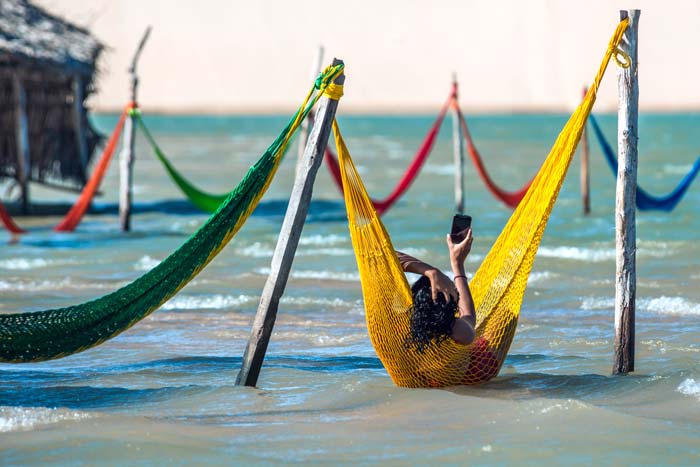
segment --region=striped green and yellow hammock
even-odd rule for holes
[[[422,354],[403,345],[409,329],[412,300],[411,289],[402,270],[388,234],[377,214],[355,167],[336,123],[334,131],[340,164],[350,232],[360,275],[369,335],[376,352],[395,384],[406,387],[439,387],[486,382],[498,373],[513,339],[527,282],[540,241],[589,114],[595,101],[597,89],[611,57],[617,57],[618,47],[628,23],[625,19],[617,27],[592,86],[561,132],[531,185],[471,281],[471,289],[477,313],[476,338],[471,345],[461,345],[450,339],[432,345]]]
[[[283,153],[293,134],[331,81],[342,72],[343,64],[325,69],[290,122],[208,220],[179,248],[157,266],[128,285],[107,295],[79,305],[42,311],[0,315],[0,362],[34,362],[64,357],[97,345],[121,333],[154,311],[189,282],[219,253],[246,221],[269,186],[282,158]],[[313,95],[314,88],[322,91]]]

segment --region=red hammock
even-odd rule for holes
[[[447,111],[453,100],[453,93],[451,93],[441,110],[423,142],[406,171],[392,192],[385,198],[381,200],[370,199],[378,215],[381,215],[385,212],[405,193],[417,176],[422,166],[433,148],[434,144]],[[324,157],[330,172],[336,184],[342,192],[342,186],[341,173],[336,155],[326,148]]]
[[[123,111],[113,132],[91,177],[83,188],[79,197],[60,223],[53,229],[56,231],[68,232],[74,230],[80,222],[88,208],[103,178],[108,167],[117,144],[127,114],[135,106],[131,102]],[[27,232],[17,225],[6,211],[1,202],[0,205],[0,220],[8,231],[14,234],[19,234]]]
[[[458,114],[463,135],[466,141],[471,160],[474,164],[479,175],[485,184],[488,190],[499,200],[511,208],[515,208],[525,195],[531,184],[532,180],[525,184],[522,188],[517,191],[511,192],[506,191],[498,187],[493,181],[486,170],[480,155],[474,144],[467,126],[466,121],[455,99],[454,105]]]

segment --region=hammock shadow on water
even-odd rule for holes
[[[480,385],[451,387],[445,389],[455,394],[476,397],[521,401],[541,398],[546,399],[571,399],[601,405],[610,400],[610,396],[614,394],[616,398],[624,397],[625,393],[633,393],[645,386],[654,384],[654,379],[648,375],[638,374],[631,374],[623,377],[618,376],[595,374],[564,374],[546,373],[534,371],[522,373],[502,373],[490,381]],[[506,366],[516,360],[525,358],[529,362],[536,360],[547,360],[551,358],[544,355],[512,355],[506,361]],[[583,357],[563,357],[567,359],[583,359]]]
[[[202,376],[209,381],[214,377],[231,379],[225,386],[233,385],[238,370],[242,362],[242,357],[179,357],[122,365],[108,366],[97,369],[74,368],[60,371],[24,370],[0,370],[0,406],[29,407],[64,407],[72,409],[99,409],[147,404],[197,394],[215,389],[222,384],[205,385],[189,383],[178,386],[170,386],[142,388],[130,388],[111,386],[89,386],[86,382],[98,380],[102,377],[111,377],[127,378],[131,374],[155,380],[169,381],[181,377],[186,380]],[[304,356],[268,356],[264,364],[264,370],[273,368],[328,373],[374,370],[384,371],[381,362],[375,357],[344,356],[330,357]]]

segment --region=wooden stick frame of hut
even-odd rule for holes
[[[87,180],[87,169],[95,148],[103,138],[89,123],[86,113],[85,100],[95,90],[96,61],[103,47],[89,32],[67,22],[24,0],[1,0],[0,5],[0,182],[16,183],[20,189],[20,212],[30,213],[29,181],[53,187],[64,187],[72,191],[84,185]]]

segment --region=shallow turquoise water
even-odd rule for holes
[[[623,378],[609,377],[612,361],[614,270],[614,179],[592,140],[592,215],[581,215],[578,158],[574,161],[545,233],[524,300],[518,332],[500,376],[484,386],[429,390],[395,388],[376,357],[366,333],[360,287],[341,198],[324,167],[318,174],[310,213],[257,389],[239,388],[234,383],[292,185],[296,153],[294,146],[258,210],[216,260],[163,308],[118,337],[94,349],[61,360],[33,365],[0,365],[0,465],[145,465],[176,464],[249,465],[412,465],[438,462],[450,465],[563,465],[686,465],[700,462],[700,278],[698,245],[700,189],[696,183],[673,213],[638,212],[637,373]],[[185,203],[141,138],[137,142],[134,232],[120,234],[115,210],[118,182],[117,164],[112,165],[97,205],[108,213],[87,217],[75,235],[50,232],[57,219],[18,219],[33,230],[16,244],[0,233],[0,312],[43,309],[86,301],[120,287],[154,266],[182,243],[206,218]],[[154,117],[146,117],[154,135],[179,169],[206,191],[224,192],[231,188],[282,128],[287,117]],[[409,192],[383,218],[396,246],[447,269],[444,239],[453,211],[451,134],[447,123],[427,164]],[[468,123],[496,183],[513,190],[531,179],[567,118],[556,115],[474,116]],[[351,151],[371,194],[379,198],[391,191],[433,120],[432,116],[350,117],[340,119]],[[697,137],[700,115],[645,115],[640,122],[639,184],[654,195],[669,192],[691,166],[700,150]],[[511,214],[491,197],[468,164],[467,173],[467,212],[474,216],[475,246],[467,267],[473,272]],[[72,200],[71,196],[35,188],[36,200]],[[602,115],[599,120],[614,144],[615,117]],[[115,116],[98,116],[95,124],[107,133],[116,120]]]

